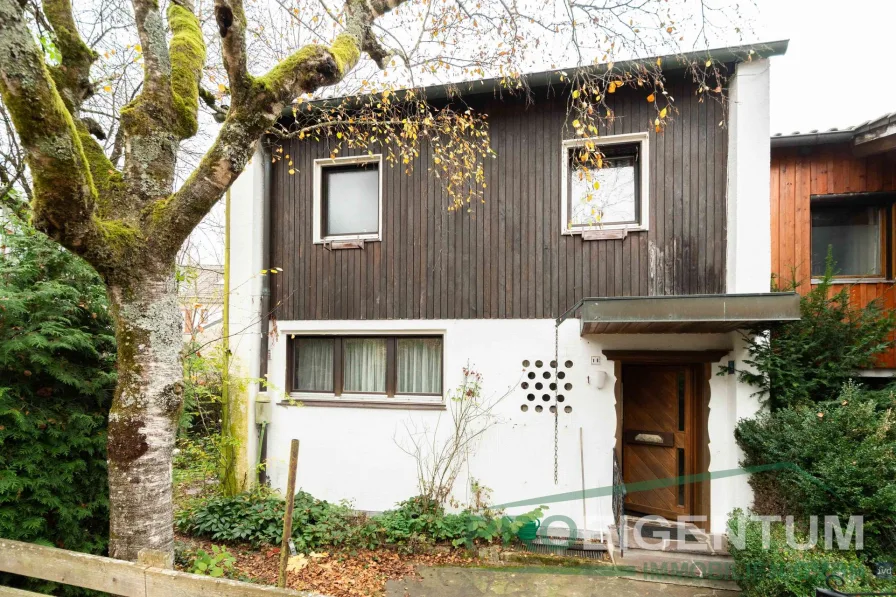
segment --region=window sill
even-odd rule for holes
[[[838,285],[867,284],[891,284],[896,283],[896,280],[889,279],[882,277],[860,277],[856,278],[850,277],[834,277],[832,280],[832,284]],[[811,278],[810,283],[813,285],[817,285],[824,281],[820,278]]]
[[[585,232],[616,231],[624,231],[627,233],[644,232],[648,231],[648,228],[643,226],[623,226],[609,225],[602,227],[594,227],[570,229],[563,229],[562,232],[563,235],[571,236],[580,235]]]
[[[384,398],[380,396],[370,397],[366,395],[345,395],[339,398],[327,394],[318,395],[293,393],[287,400],[280,401],[278,405],[286,407],[299,405],[307,407],[365,408],[403,410],[446,410],[446,406],[442,397],[434,397],[430,400],[399,398]]]
[[[344,242],[382,242],[382,237],[376,233],[372,235],[363,235],[343,236],[316,238],[313,242],[313,244],[320,245]]]

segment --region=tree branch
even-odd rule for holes
[[[188,235],[214,205],[242,171],[249,159],[259,138],[277,119],[285,105],[296,97],[339,82],[359,62],[361,50],[377,52],[373,45],[371,27],[374,20],[407,0],[347,0],[346,8],[347,14],[346,32],[338,36],[330,47],[314,44],[306,46],[282,61],[260,78],[249,78],[251,86],[247,93],[232,92],[234,100],[217,138],[196,169],[177,192],[169,198],[159,200],[154,207],[150,236],[157,245],[156,250],[172,259]],[[244,26],[237,21],[243,16],[234,7],[242,8],[238,0],[217,0],[216,7],[226,4],[232,12],[218,17],[219,32],[223,31],[225,39],[237,28]],[[231,46],[231,50],[245,53],[242,48]]]
[[[245,96],[251,87],[251,78],[248,73],[247,64],[245,35],[246,31],[246,20],[242,0],[215,0],[215,16],[222,42],[222,58],[228,77],[234,104],[239,103],[245,100]]]
[[[73,119],[62,99],[43,60],[42,52],[33,39],[20,6],[16,0],[0,0],[0,63],[3,67],[0,77],[0,94],[18,134],[33,178],[33,213],[35,226],[74,252],[84,255],[96,246],[100,234],[93,219],[96,191],[81,141]]]
[[[98,55],[84,42],[79,33],[74,19],[70,0],[43,0],[43,12],[52,27],[56,44],[62,56],[61,64],[50,69],[52,75],[58,89],[71,113],[77,115],[82,102],[91,96],[94,90],[89,77],[91,67]]]
[[[167,16],[172,35],[170,50],[172,69],[171,82],[178,136],[182,139],[194,136],[198,128],[199,81],[202,69],[205,65],[206,53],[201,27],[188,0],[172,0],[167,10]]]

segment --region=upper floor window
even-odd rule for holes
[[[643,230],[647,228],[647,183],[648,177],[647,132],[598,138],[570,140],[563,142],[563,172],[562,211],[565,234],[574,234],[590,230],[616,229]]]
[[[288,385],[291,392],[322,394],[321,398],[340,397],[348,399],[366,399],[428,397],[442,399],[442,338],[438,336],[352,336],[295,336],[290,341],[289,376]]]
[[[381,240],[382,191],[381,176],[381,155],[314,160],[314,243],[343,240]]]
[[[829,249],[833,257],[835,274],[840,277],[858,277],[881,278],[886,276],[887,259],[886,211],[884,205],[864,203],[859,200],[850,206],[838,201],[837,203],[815,203],[811,205],[811,231],[812,275],[817,278],[825,274],[826,259]]]

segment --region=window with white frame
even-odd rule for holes
[[[574,234],[589,230],[616,229],[647,230],[648,165],[647,144],[648,137],[645,133],[563,141],[563,176],[562,199],[563,233]]]
[[[377,240],[381,239],[382,204],[381,155],[364,156],[317,160],[314,164],[314,241],[319,243],[342,240]]]
[[[442,393],[443,363],[442,336],[375,336],[333,335],[299,336],[290,337],[289,346],[288,385],[291,392],[301,394],[319,394],[320,398],[377,399],[402,398],[407,400],[420,399],[441,399]]]

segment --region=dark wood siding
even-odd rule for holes
[[[327,144],[293,140],[283,147],[297,171],[291,176],[284,161],[273,166],[271,197],[271,265],[285,270],[272,278],[272,301],[277,319],[556,318],[583,297],[716,293],[724,291],[725,197],[728,129],[718,126],[724,115],[718,102],[699,103],[691,85],[680,83],[668,86],[679,110],[663,135],[652,132],[653,110],[641,94],[629,89],[612,95],[616,119],[600,133],[606,135],[650,131],[649,231],[631,233],[623,240],[582,241],[581,236],[560,235],[561,143],[567,132],[565,98],[538,96],[532,104],[520,99],[467,99],[470,105],[489,114],[492,144],[499,157],[487,163],[485,204],[472,205],[472,212],[447,212],[447,200],[439,182],[428,173],[429,154],[425,149],[409,177],[402,168],[383,167],[383,241],[366,243],[364,250],[330,250],[312,243],[313,160],[330,156]]]

